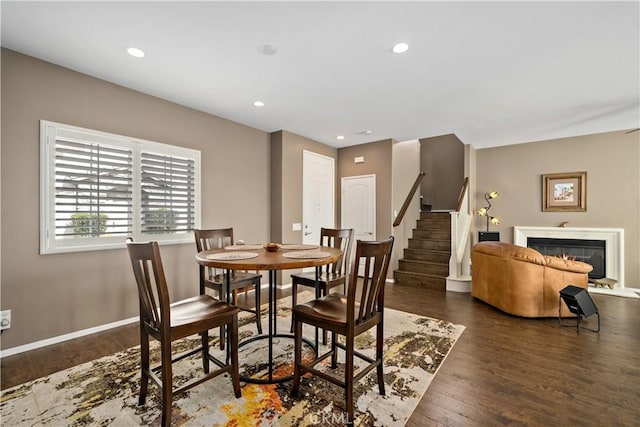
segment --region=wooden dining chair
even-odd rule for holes
[[[255,294],[255,309],[247,308],[241,308],[242,310],[254,313],[258,334],[262,334],[262,329],[260,311],[261,275],[257,273],[252,273],[233,270],[231,274],[230,290],[232,293],[232,303],[236,305],[238,292],[243,291],[245,292],[253,287]],[[206,230],[194,229],[194,233],[197,252],[201,251],[226,247],[234,244],[233,232],[233,228],[227,228],[225,229],[208,229]],[[227,296],[226,286],[227,282],[225,274],[223,270],[211,268],[200,265],[200,294],[204,294],[206,288],[215,290],[221,300],[226,300]],[[225,341],[224,328],[220,328],[220,348],[224,349]]]
[[[354,233],[353,229],[337,229],[321,228],[320,241],[320,246],[329,246],[343,250],[343,256],[336,262],[323,267],[318,277],[318,284],[320,292],[320,296],[324,296],[328,294],[330,289],[343,284],[343,293],[346,293],[347,285],[349,257],[351,252],[352,242]],[[316,284],[316,276],[315,272],[309,272],[305,273],[292,274],[292,307],[297,306],[297,286],[301,285],[315,288]],[[327,334],[325,330],[323,333],[323,343],[326,344],[327,340]],[[293,320],[291,326],[291,332],[293,332]]]
[[[376,367],[380,395],[385,395],[383,368],[384,289],[394,238],[381,241],[357,241],[356,252],[348,284],[347,294],[331,293],[323,297],[295,306],[293,310],[295,345],[294,373],[291,395],[296,396],[299,389],[301,376],[308,372],[344,388],[348,422],[354,422],[354,403],[353,392],[354,384]],[[329,350],[308,363],[302,362],[302,336],[303,324],[319,327],[331,332],[331,345]],[[355,349],[355,337],[376,326],[376,355],[373,359]],[[331,356],[331,368],[337,368],[337,348],[346,351],[344,378],[339,378],[331,374],[316,369],[315,365]],[[354,370],[354,357],[358,357],[369,364],[356,374]],[[358,281],[358,269],[359,263],[364,265],[364,275]],[[336,339],[338,334],[345,337],[344,345]]]
[[[148,384],[150,378],[160,387],[162,396],[162,426],[169,426],[171,421],[171,412],[173,397],[223,373],[230,373],[235,396],[241,398],[238,363],[238,308],[207,295],[200,295],[170,304],[170,298],[157,242],[135,243],[128,238],[127,246],[138,289],[140,313],[141,371],[139,405],[143,405],[146,400]],[[204,374],[174,388],[172,374],[172,363],[201,352]],[[209,353],[209,329],[228,327],[230,339],[228,363],[219,360]],[[172,355],[172,341],[199,333],[201,339],[200,346],[177,355]],[[160,342],[161,361],[159,366],[150,367],[150,336]],[[219,368],[210,372],[209,361],[214,362]]]

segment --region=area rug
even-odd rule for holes
[[[105,357],[2,391],[0,409],[1,425],[12,426],[131,426],[160,424],[160,396],[154,384],[150,382],[146,405],[137,407],[139,388],[139,346]],[[356,414],[355,426],[401,426],[406,423],[448,354],[463,331],[464,326],[385,308],[385,349],[384,364],[386,396],[379,396],[375,370],[356,384],[354,395]],[[242,383],[242,398],[234,398],[230,377],[223,375],[200,385],[175,399],[172,410],[172,426],[272,426],[345,425],[344,390],[316,377],[303,377],[297,399],[290,396],[291,380],[277,385],[261,385]],[[267,356],[266,339],[241,348],[240,358],[244,375],[264,377]],[[293,339],[280,338],[274,346],[278,350],[274,357],[276,374],[291,369],[290,356],[293,352]],[[174,365],[174,384],[182,383],[201,372],[201,360],[195,357],[186,359]],[[290,300],[283,300],[278,310],[278,332],[288,332],[290,323]],[[257,333],[251,314],[242,312],[240,322],[240,338],[245,339]],[[361,335],[356,344],[360,351],[373,355],[375,339],[371,332]],[[178,352],[199,344],[196,337],[181,340],[175,348]],[[218,338],[216,333],[210,340],[217,357],[224,354],[218,350]],[[341,359],[335,374],[340,375],[344,366]],[[304,334],[313,340],[314,330],[310,328]],[[157,345],[152,355],[157,360]],[[265,316],[263,329],[268,327]]]

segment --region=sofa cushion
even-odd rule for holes
[[[546,265],[547,263],[544,256],[534,249],[528,248],[502,242],[489,241],[491,242],[481,242],[474,246],[473,250],[477,252],[504,258],[509,258],[541,265]]]

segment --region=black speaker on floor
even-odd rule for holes
[[[562,302],[563,300],[570,312],[577,316],[577,332],[579,332],[581,318],[587,318],[594,314],[596,314],[598,318],[598,326],[597,330],[588,329],[594,332],[600,332],[600,319],[598,310],[586,289],[572,285],[568,285],[559,292],[559,321],[561,325],[561,312]]]

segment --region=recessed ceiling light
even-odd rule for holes
[[[259,101],[256,101],[252,104],[256,107],[263,107],[265,105],[264,102],[257,100]]]
[[[128,53],[132,56],[137,58],[141,58],[145,56],[145,53],[141,50],[137,48],[133,47],[129,47],[127,50]]]
[[[407,51],[409,49],[409,45],[407,43],[401,42],[402,43],[398,43],[393,46],[392,51],[395,53],[403,53]]]
[[[277,52],[277,47],[268,44],[264,44],[259,47],[259,52],[265,55],[271,56],[276,54]]]
[[[342,135],[338,135],[337,138],[339,140],[344,140],[345,137]]]

